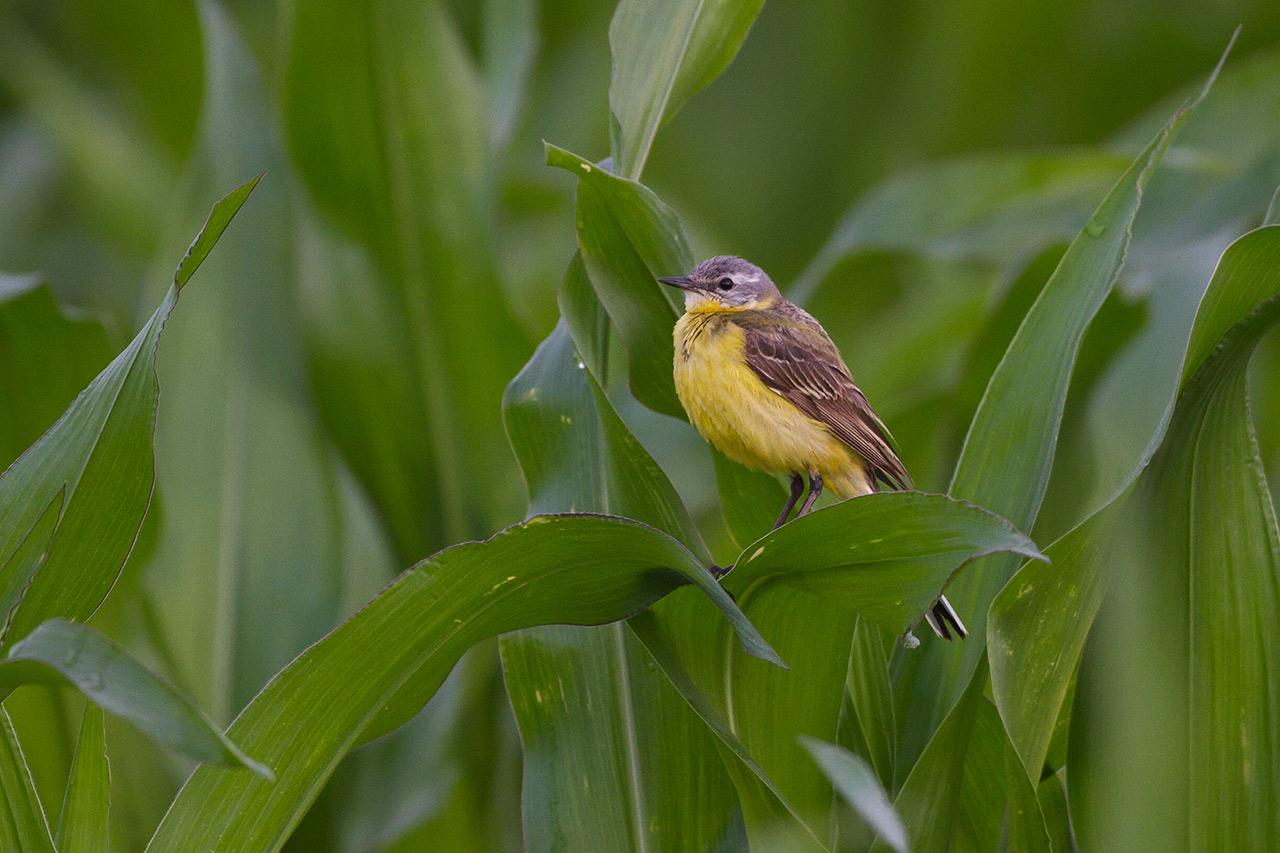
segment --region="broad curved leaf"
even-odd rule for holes
[[[605,335],[601,331],[600,306],[618,331],[628,354],[629,385],[635,398],[653,410],[683,419],[687,417],[675,394],[673,374],[673,327],[679,312],[674,296],[655,282],[656,277],[690,269],[695,261],[678,216],[644,185],[618,177],[576,155],[546,143],[547,163],[574,173],[579,179],[578,210],[579,252],[562,285],[560,302],[563,317],[585,362],[601,382]],[[712,450],[723,511],[740,546],[768,531],[785,497],[773,478],[732,463]]]
[[[1023,528],[1032,528],[1048,485],[1073,368],[1090,321],[1104,303],[1122,267],[1145,185],[1192,109],[1201,101],[1216,76],[1217,68],[1197,96],[1175,113],[1135,160],[1097,208],[1082,232],[1074,239],[1024,319],[991,378],[971,424],[948,493],[989,507]],[[982,643],[926,643],[920,654],[905,661],[898,680],[900,703],[907,709],[903,745],[908,765],[946,713],[964,691],[986,650]],[[1000,557],[979,564],[948,591],[948,596],[974,636],[986,635],[986,608],[1018,566],[1018,560]]]
[[[9,647],[8,652],[0,662],[0,693],[6,694],[24,683],[45,683],[74,686],[95,704],[127,720],[157,742],[198,761],[244,767],[269,780],[272,772],[246,756],[181,695],[148,671],[103,635],[89,628],[61,619],[51,619]]]
[[[1189,169],[1161,169],[1149,186],[1130,251],[1128,290],[1145,295],[1150,319],[1134,342],[1104,377],[1089,404],[1087,416],[1094,481],[1087,509],[1094,510],[1111,501],[1133,479],[1133,472],[1148,460],[1166,430],[1183,378],[1179,372],[1203,293],[1222,254],[1234,239],[1257,225],[1259,212],[1265,209],[1280,178],[1280,137],[1258,117],[1273,114],[1280,108],[1280,52],[1273,50],[1235,58],[1214,84],[1213,95],[1197,108],[1177,140],[1176,161],[1204,165]],[[1117,144],[1130,145],[1150,135],[1185,92],[1173,95],[1117,136]]]
[[[731,844],[742,831],[732,783],[725,773],[713,738],[624,624],[595,628],[545,627],[508,635],[501,642],[505,681],[524,744],[523,816],[527,848],[603,849],[622,842],[637,849],[707,848]],[[508,388],[503,407],[507,430],[530,490],[530,512],[591,511],[622,513],[675,535],[706,558],[700,535],[664,474],[625,427],[591,374],[577,357],[567,330],[561,323]]]
[[[639,401],[655,410],[681,419],[685,416],[675,393],[672,369],[674,354],[672,331],[678,313],[672,300],[655,278],[691,268],[694,258],[675,212],[642,184],[613,175],[600,166],[547,143],[546,161],[578,176],[577,224],[580,255],[596,294],[625,345],[628,354],[631,391]]]
[[[1134,496],[1093,516],[1048,548],[1053,571],[1029,564],[1018,573],[992,604],[988,640],[991,653],[993,695],[1028,775],[1038,778],[1080,657],[1109,581],[1113,541],[1135,522],[1124,506],[1146,503],[1162,507],[1167,500],[1149,483],[1171,475],[1150,471]],[[1238,325],[1255,326],[1265,321],[1252,313],[1280,293],[1280,226],[1268,226],[1241,237],[1224,253],[1202,300],[1183,365],[1184,391],[1160,456],[1167,459],[1202,452],[1207,460],[1227,448],[1232,455],[1198,476],[1193,494],[1220,507],[1219,521],[1203,515],[1189,531],[1193,548],[1210,548],[1215,541],[1232,550],[1213,557],[1227,574],[1214,573],[1211,589],[1232,590],[1266,612],[1268,591],[1268,547],[1246,537],[1267,513],[1260,494],[1252,493],[1251,442],[1246,434],[1213,433],[1189,434],[1187,425],[1212,416],[1214,425],[1228,412],[1249,423],[1244,400],[1231,398],[1238,390],[1211,402],[1193,396],[1193,378],[1215,358],[1220,364],[1231,355],[1221,350],[1229,340],[1237,349],[1236,359],[1246,359],[1253,342]],[[1238,672],[1256,655],[1270,656],[1258,642],[1269,634],[1264,627],[1252,633],[1234,608],[1213,615],[1208,598],[1199,595],[1195,624],[1212,633],[1213,641],[1187,638],[1195,647],[1240,642],[1231,670]],[[1250,705],[1245,697],[1231,698],[1230,684],[1224,684],[1221,696],[1237,712]],[[1185,563],[1187,556],[1170,555],[1161,565]],[[1172,479],[1166,484],[1171,495],[1187,489]],[[1176,507],[1168,506],[1170,524],[1176,517]],[[1240,537],[1233,545],[1216,537]]]
[[[636,522],[607,515],[536,516],[485,541],[447,549],[407,571],[366,607],[304,653],[271,681],[229,728],[229,736],[274,769],[279,779],[273,784],[206,767],[199,768],[186,783],[153,838],[150,849],[272,849],[282,844],[343,756],[357,743],[400,725],[425,704],[464,651],[483,638],[542,624],[602,624],[632,615],[679,586],[693,583],[717,604],[756,654],[778,659],[695,556],[668,535]]]
[[[110,589],[132,547],[149,503],[153,481],[152,435],[158,389],[154,368],[156,344],[182,289],[206,257],[259,180],[255,178],[216,203],[204,225],[179,264],[163,301],[129,346],[102,371],[49,430],[0,476],[0,561],[7,561],[58,492],[64,491],[65,501],[58,529],[43,565],[31,580],[11,619],[11,636],[24,636],[46,619],[59,616],[82,621],[92,614]]]
[[[1246,370],[1259,338],[1280,320],[1280,295],[1274,295],[1228,334],[1186,385],[1164,443],[1126,503],[1114,554],[1130,571],[1116,574],[1085,653],[1071,724],[1070,745],[1072,803],[1077,802],[1082,846],[1119,848],[1142,836],[1166,847],[1268,849],[1280,842],[1280,822],[1269,793],[1277,783],[1275,745],[1280,727],[1280,682],[1274,626],[1280,611],[1280,532],[1260,461],[1249,411]]]
[[[840,503],[795,520],[746,548],[723,584],[772,641],[791,668],[772,673],[736,652],[700,601],[681,593],[643,617],[650,624],[641,636],[665,669],[691,681],[691,690],[701,694],[708,706],[701,714],[734,739],[757,765],[778,799],[761,790],[753,778],[736,777],[750,834],[762,843],[773,823],[790,813],[806,825],[816,839],[827,839],[831,786],[796,740],[800,735],[835,741],[856,617],[860,615],[897,634],[916,622],[954,573],[968,561],[1002,549],[1036,557],[1033,544],[1004,520],[977,507],[942,496],[899,492],[878,494]]]

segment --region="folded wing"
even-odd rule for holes
[[[808,416],[824,424],[866,462],[874,478],[894,489],[911,488],[910,477],[894,449],[887,429],[851,378],[835,346],[817,321],[796,307],[783,323],[771,322],[765,318],[745,316],[735,319],[745,332],[744,352],[747,363],[768,387],[795,405]]]

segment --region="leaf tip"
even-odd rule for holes
[[[548,141],[543,138],[544,156],[545,164],[549,166],[571,169],[579,159],[567,150]]]
[[[752,656],[785,670],[789,670],[789,666],[762,636],[757,633],[753,637],[741,636],[741,643],[745,651]]]

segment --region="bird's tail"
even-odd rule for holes
[[[938,600],[925,615],[926,620],[931,628],[940,638],[948,640],[954,639],[964,639],[967,635],[967,630],[958,615],[943,595]]]

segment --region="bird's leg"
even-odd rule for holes
[[[785,504],[772,529],[776,530],[784,524],[799,499],[804,487],[804,480],[802,475],[798,473],[791,474],[791,487],[790,496]]]
[[[815,472],[811,472],[809,476],[809,492],[800,510],[797,515],[797,518],[802,517],[809,513],[813,505],[821,493],[823,488],[823,481],[821,475]]]

